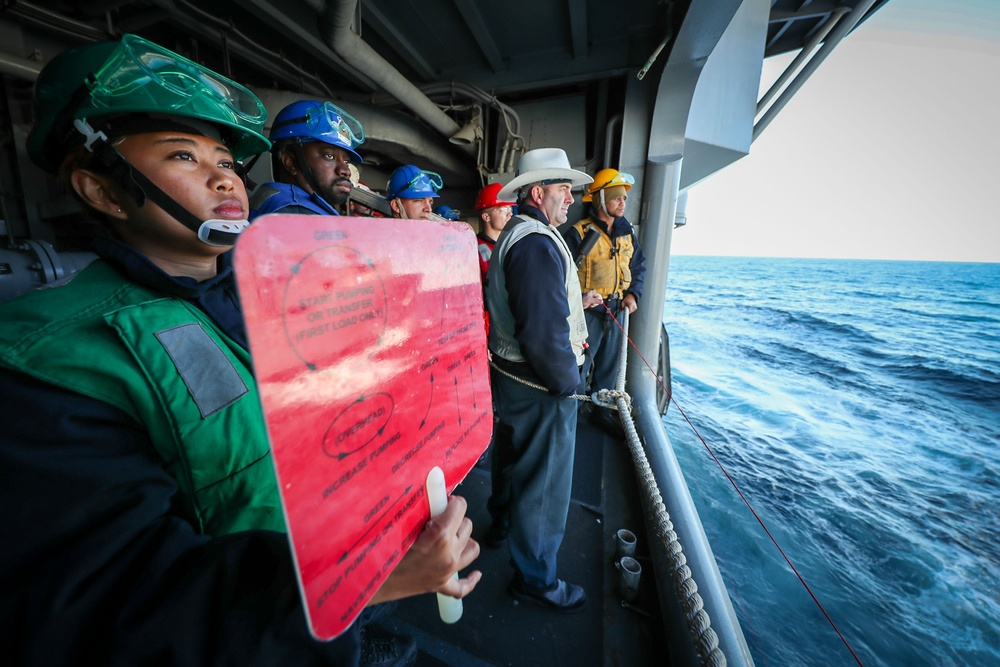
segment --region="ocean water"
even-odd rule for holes
[[[664,318],[670,335],[673,397],[743,491],[864,665],[900,666],[1000,665],[1000,264],[697,257],[672,257]],[[854,658],[673,404],[664,420],[713,547],[757,665],[789,667],[857,664]]]

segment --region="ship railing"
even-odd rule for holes
[[[696,665],[719,667],[726,665],[753,665],[753,661],[696,509],[663,426],[661,404],[652,392],[646,392],[636,401],[625,391],[629,339],[628,332],[629,312],[624,308],[619,319],[623,331],[615,390],[603,390],[594,395],[595,401],[604,404],[611,402],[617,407],[638,482],[666,635],[673,652],[671,664]],[[651,376],[659,375],[646,365]]]

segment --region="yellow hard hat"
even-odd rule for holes
[[[612,168],[607,168],[601,170],[595,174],[593,182],[589,185],[587,193],[582,197],[582,201],[587,202],[591,202],[594,193],[607,187],[616,186],[623,186],[626,190],[630,190],[635,181],[634,177],[631,175]]]

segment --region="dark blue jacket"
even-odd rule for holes
[[[510,247],[503,264],[509,306],[515,320],[514,335],[531,369],[552,394],[559,396],[571,396],[579,384],[579,368],[571,345],[568,321],[569,311],[565,288],[565,260],[553,241],[541,234],[529,234]],[[547,224],[549,220],[541,210],[521,204],[518,215],[534,218]]]
[[[251,198],[251,209],[249,217],[251,221],[260,216],[271,213],[304,214],[340,215],[338,211],[322,197],[315,193],[310,193],[293,184],[271,182],[260,185]]]

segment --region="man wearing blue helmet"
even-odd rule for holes
[[[434,209],[434,214],[445,220],[456,221],[461,220],[461,212],[447,205],[440,205]]]
[[[272,125],[269,138],[273,143],[274,166],[277,181],[261,185],[251,199],[251,219],[269,213],[288,213],[334,215],[344,214],[351,187],[349,164],[363,162],[355,148],[364,141],[364,130],[357,120],[329,101],[301,100],[288,105],[278,113]]]
[[[432,210],[433,200],[439,196],[438,192],[443,186],[443,181],[440,175],[433,172],[422,170],[413,165],[405,165],[395,170],[390,176],[387,184],[386,191],[394,217],[401,219],[423,220],[432,219],[436,217]]]

